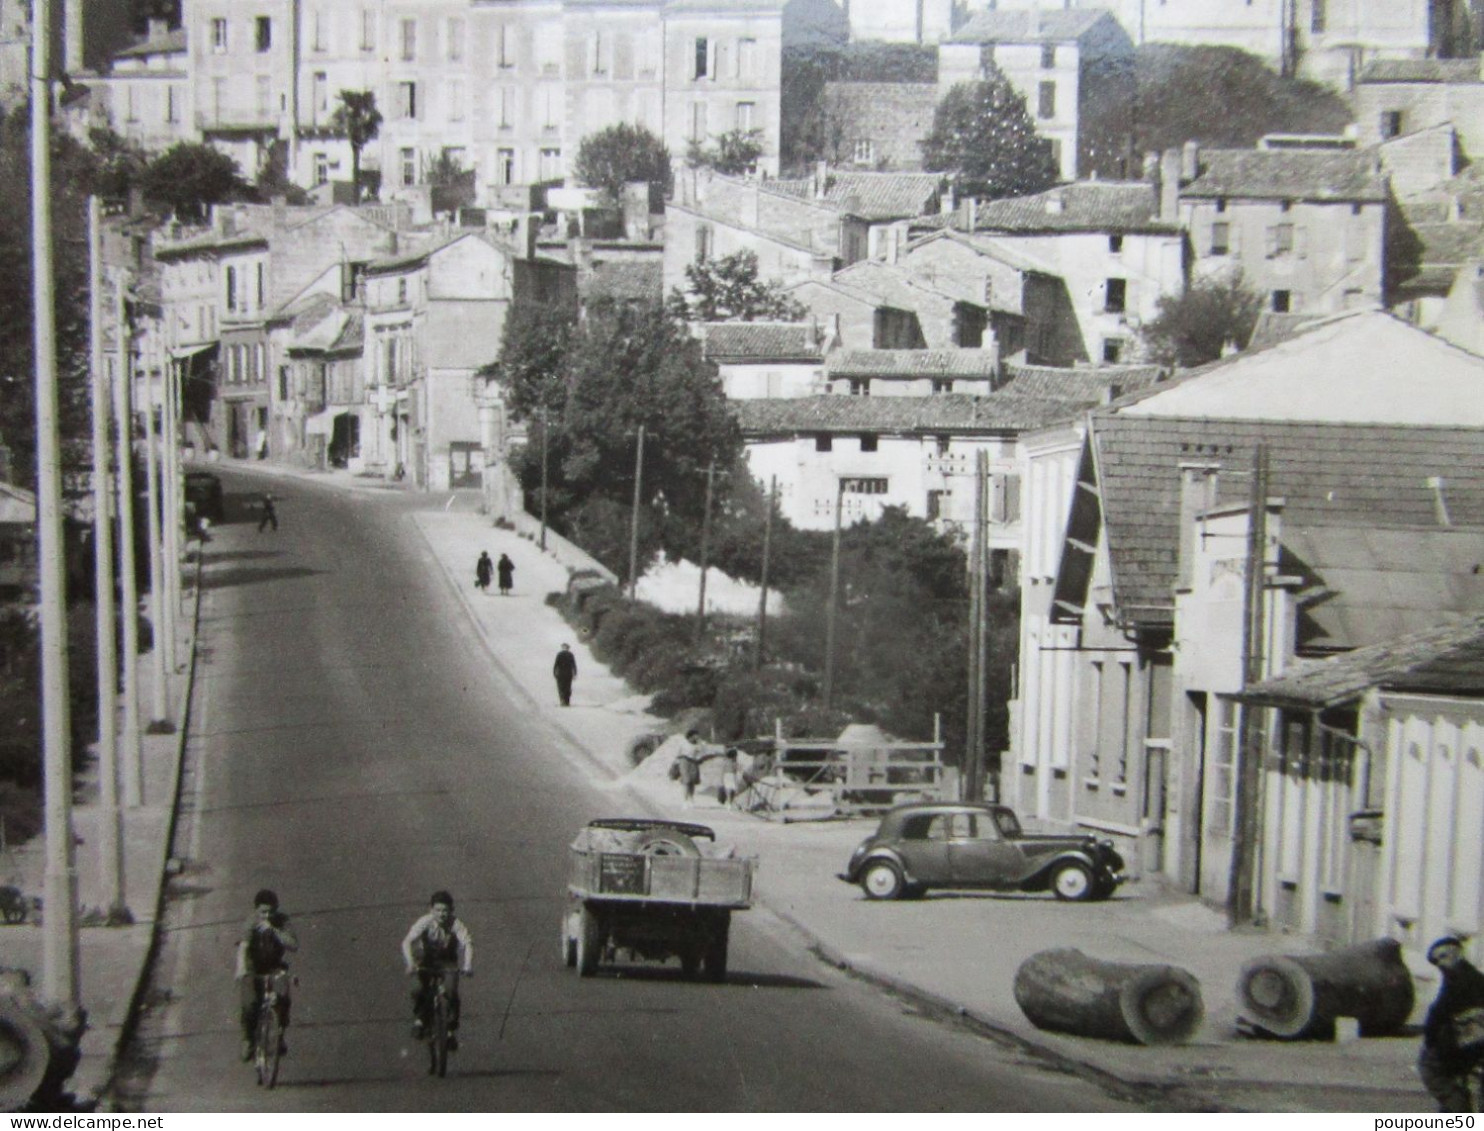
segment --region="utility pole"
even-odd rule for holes
[[[178,392],[176,386],[176,368],[166,341],[157,333],[163,387],[162,466],[164,471],[162,499],[164,506],[163,518],[165,537],[166,587],[170,597],[170,617],[171,631],[167,639],[166,658],[168,670],[173,674],[179,670],[179,655],[178,626],[182,616],[182,579],[181,574],[183,513],[178,421]]]
[[[763,542],[755,661],[754,666],[760,668],[764,661],[767,618],[767,605],[773,514],[776,504],[777,486],[776,475],[770,477],[770,484],[764,530]]]
[[[1239,705],[1237,748],[1238,753],[1234,821],[1234,839],[1228,908],[1231,925],[1250,923],[1254,917],[1262,761],[1261,735],[1252,718],[1254,708],[1247,704]],[[1266,446],[1262,442],[1255,446],[1249,502],[1243,629],[1243,689],[1260,681],[1263,676],[1266,620],[1265,605],[1266,516],[1268,465]]]
[[[30,90],[30,123],[33,328],[37,478],[37,525],[41,632],[45,863],[42,996],[71,1021],[80,1017],[80,978],[76,912],[77,881],[71,799],[72,789],[68,655],[56,344],[51,161],[51,65],[52,0],[33,0]]]
[[[642,482],[642,467],[645,433],[645,427],[642,423],[638,429],[635,464],[634,489],[631,522],[629,566],[629,597],[632,601],[635,596],[637,577],[639,528]]]
[[[156,436],[156,417],[153,394],[147,394],[144,407],[146,447],[147,524],[150,559],[152,692],[152,707],[149,728],[150,733],[168,733],[170,728],[165,639],[173,630],[164,574],[161,504],[161,474]]]
[[[135,549],[135,489],[133,475],[132,338],[129,331],[126,307],[126,276],[121,270],[115,277],[115,328],[116,362],[113,393],[118,459],[118,499],[122,632],[123,698],[122,762],[125,804],[134,809],[144,804],[143,757],[139,719],[139,690],[138,585]]]
[[[823,692],[823,704],[826,711],[832,707],[835,660],[835,647],[841,535],[841,517],[846,479],[840,478],[837,483],[829,592],[827,608],[825,666]]]
[[[987,452],[980,451],[976,455],[969,570],[970,601],[969,616],[967,711],[962,793],[964,800],[978,800],[982,797],[981,764],[984,740],[983,727],[984,677],[981,646],[983,634],[984,607],[984,569],[983,546],[985,476],[987,472]]]
[[[108,387],[104,368],[101,224],[101,205],[97,196],[89,197],[89,240],[90,358],[92,401],[92,441],[96,623],[99,801],[99,865],[104,904],[112,915],[124,907],[123,832],[118,793],[117,693],[117,654],[111,496],[112,478]]]
[[[549,448],[548,442],[549,410],[544,403],[541,410],[541,468],[540,527],[539,548],[545,552],[548,520],[548,470]]]
[[[706,614],[705,605],[707,574],[709,563],[709,545],[715,474],[715,459],[708,464],[700,555],[700,571],[698,605],[695,638],[699,643],[704,631]]]

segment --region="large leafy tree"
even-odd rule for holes
[[[639,181],[658,186],[668,196],[672,182],[671,156],[662,140],[644,127],[627,123],[618,123],[586,137],[580,144],[574,168],[575,177],[580,184],[603,190],[613,202],[620,201],[625,184]]]
[[[752,172],[764,150],[762,131],[757,129],[737,129],[720,134],[713,145],[709,146],[693,139],[688,147],[687,162],[694,167],[706,167],[727,175],[738,176]]]
[[[1188,368],[1216,360],[1229,348],[1243,348],[1249,340],[1263,306],[1263,297],[1248,287],[1239,272],[1199,282],[1178,296],[1166,296],[1159,299],[1157,315],[1142,329],[1142,340],[1151,358],[1161,363]]]
[[[209,145],[181,142],[151,160],[141,174],[141,183],[146,197],[150,203],[173,213],[180,219],[203,221],[210,205],[240,199],[251,195],[252,189],[243,179],[235,160]]]
[[[1037,136],[1022,95],[996,71],[984,81],[954,85],[936,108],[932,131],[921,143],[926,170],[949,173],[959,194],[990,198],[1032,194],[1048,188],[1059,179],[1049,140]]]
[[[730,255],[687,265],[688,295],[673,290],[670,300],[672,310],[679,316],[689,321],[802,321],[808,313],[801,303],[785,293],[778,281],[765,281],[760,278],[756,253],[745,249]]]
[[[377,106],[374,92],[369,90],[358,91],[342,90],[338,96],[339,103],[331,118],[331,127],[345,135],[351,148],[352,160],[352,181],[357,202],[361,193],[361,155],[363,148],[378,136],[383,118]]]

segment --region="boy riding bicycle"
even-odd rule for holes
[[[243,1034],[243,1059],[248,1062],[253,1056],[259,1010],[265,990],[264,981],[271,976],[277,994],[276,1007],[281,1030],[286,1030],[289,1023],[290,1004],[286,954],[298,950],[297,938],[289,927],[287,917],[280,912],[278,896],[271,889],[261,889],[254,896],[254,914],[236,948],[235,977],[241,985],[241,1022]],[[280,1040],[280,1054],[287,1051],[286,1043]]]
[[[418,984],[412,995],[414,1015],[413,1037],[420,1040],[426,1035],[431,1017],[434,986],[440,974],[444,977],[449,996],[449,1030],[451,1034],[458,1029],[460,1001],[458,991],[459,975],[472,976],[473,938],[463,922],[454,916],[454,900],[447,891],[439,890],[430,897],[430,910],[414,922],[401,944],[407,975],[418,977]],[[457,1039],[450,1037],[449,1049],[457,1048]]]

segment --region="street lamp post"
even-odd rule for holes
[[[835,648],[842,510],[846,479],[840,478],[837,484],[835,507],[835,520],[832,543],[831,565],[826,627],[826,650],[823,689],[823,704],[826,711],[832,707],[835,664]]]
[[[118,459],[118,498],[122,632],[123,696],[122,762],[125,804],[133,809],[144,804],[143,755],[139,722],[139,693],[138,585],[135,549],[135,489],[133,471],[132,341],[126,315],[126,277],[121,270],[115,277],[115,364],[113,393]]]

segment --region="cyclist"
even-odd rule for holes
[[[265,976],[287,974],[286,954],[297,950],[298,943],[285,915],[280,911],[278,895],[270,889],[261,889],[253,896],[254,914],[236,947],[235,977],[241,986],[241,1022],[243,1034],[243,1061],[249,1061],[253,1058],[259,1010],[264,991],[261,979]],[[277,977],[275,981],[280,1028],[285,1031],[289,1025],[290,1002],[287,977]],[[286,1043],[281,1039],[279,1053],[287,1053]]]
[[[412,995],[414,1015],[413,1035],[416,1040],[426,1035],[431,1017],[434,984],[438,973],[444,973],[449,996],[449,1030],[452,1035],[458,1028],[460,1004],[458,989],[459,976],[473,976],[473,937],[463,922],[454,916],[454,900],[447,891],[439,890],[430,897],[430,911],[414,921],[401,945],[407,975],[418,977],[418,984]],[[450,1036],[449,1049],[457,1049],[457,1037]]]

